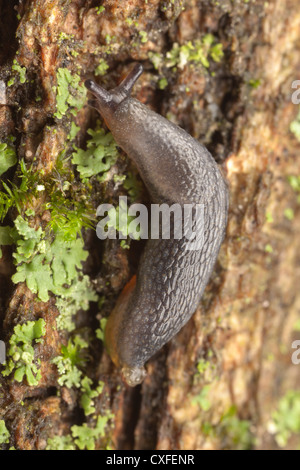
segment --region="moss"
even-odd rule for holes
[[[15,184],[11,184],[9,185],[4,182],[2,182],[4,190],[0,192],[0,222],[3,221],[9,210],[14,207],[20,213],[22,212],[23,208],[31,199],[35,197],[36,193],[36,187],[38,183],[39,175],[31,171],[31,166],[28,170],[25,163],[22,159],[17,174],[21,181],[19,186]]]

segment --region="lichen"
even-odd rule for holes
[[[4,444],[8,444],[9,442],[10,434],[6,427],[5,422],[4,420],[0,420],[0,445]]]
[[[5,173],[8,169],[12,167],[17,163],[17,159],[16,152],[14,148],[11,144],[5,143],[0,143],[0,176]]]
[[[95,130],[89,128],[87,132],[91,137],[87,142],[86,146],[87,146],[86,150],[75,147],[75,150],[72,155],[72,163],[76,165],[82,179],[85,180],[97,175],[104,175],[116,162],[119,154],[116,143],[111,133],[106,133],[99,123]]]
[[[57,72],[57,88],[56,103],[57,111],[54,115],[57,119],[61,119],[67,114],[68,110],[71,114],[76,115],[79,110],[84,106],[86,99],[87,90],[81,82],[80,76],[77,74],[72,75],[69,69],[65,68],[59,68]]]
[[[40,370],[35,362],[35,354],[34,345],[41,342],[46,332],[45,326],[45,322],[42,318],[38,320],[26,322],[25,324],[19,324],[14,327],[14,332],[9,341],[9,347],[7,353],[8,359],[5,364],[5,368],[2,372],[2,376],[9,376],[14,370],[14,379],[18,382],[22,382],[23,378],[26,377],[29,386],[37,386],[41,378],[41,374]]]
[[[290,438],[294,435],[300,436],[300,391],[289,390],[279,401],[277,409],[272,413],[272,418],[269,423],[269,430],[274,436],[278,446],[283,448],[287,445]]]

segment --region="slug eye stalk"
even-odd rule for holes
[[[92,80],[86,80],[85,83],[86,88],[94,95],[96,99],[89,101],[90,106],[94,107],[102,114],[107,107],[114,111],[121,102],[130,97],[132,89],[136,82],[143,72],[143,66],[140,64],[136,64],[132,70],[118,86],[108,91],[103,88],[96,83]]]

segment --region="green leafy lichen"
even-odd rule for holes
[[[139,225],[132,227],[131,228],[131,223],[136,220],[134,216],[130,216],[128,212],[129,208],[126,203],[124,199],[121,199],[119,204],[116,208],[114,207],[110,208],[107,213],[106,222],[107,232],[119,232],[122,238],[130,236],[132,238],[136,240],[140,240],[142,227]]]
[[[74,191],[70,182],[67,187],[64,181],[73,181],[69,171],[65,169],[63,159],[59,157],[54,174],[45,179],[42,173],[35,172],[21,161],[17,174],[21,180],[21,185],[2,183],[4,190],[0,192],[0,217],[2,221],[11,208],[16,208],[20,214],[14,221],[14,227],[0,227],[0,246],[16,244],[13,255],[18,272],[12,278],[15,283],[25,282],[30,290],[38,295],[40,300],[45,302],[49,300],[49,292],[53,292],[57,296],[58,306],[62,313],[60,327],[66,326],[69,331],[73,329],[72,316],[81,308],[87,310],[90,301],[95,301],[97,297],[94,292],[87,277],[82,276],[82,264],[89,254],[83,249],[82,229],[86,227],[94,227],[92,210],[90,203],[80,190]],[[42,211],[48,211],[50,215],[50,220],[44,228],[32,226],[29,218],[36,215],[34,210],[30,208],[31,201],[34,202],[42,188],[47,195],[48,201],[40,207]],[[65,191],[71,192],[67,198]]]
[[[255,443],[255,439],[251,429],[251,421],[240,419],[237,412],[237,408],[235,406],[231,406],[223,415],[217,424],[213,424],[209,422],[204,422],[200,428],[205,436],[209,436],[214,439],[219,439],[221,448],[229,450],[251,450]]]
[[[109,69],[109,65],[107,63],[105,59],[101,58],[98,65],[95,70],[95,76],[101,76],[105,75],[108,69]]]
[[[99,15],[103,12],[105,11],[105,7],[103,6],[99,6],[95,8],[97,15]]]
[[[16,60],[13,61],[12,70],[14,71],[18,74],[20,83],[23,84],[26,82],[26,71],[27,73],[26,67],[22,67]],[[15,77],[13,76],[8,82],[8,87],[12,86],[15,82]]]
[[[161,90],[163,90],[168,86],[168,82],[166,78],[164,77],[158,81],[158,88]]]
[[[148,40],[148,35],[146,31],[139,31],[139,35],[141,39],[141,43],[146,43]]]
[[[95,441],[101,437],[105,437],[105,429],[107,425],[108,421],[111,417],[110,415],[108,416],[98,416],[96,426],[93,428],[89,426],[85,423],[81,426],[74,425],[71,429],[73,438],[75,443],[80,450],[95,450]]]
[[[72,75],[70,71],[66,68],[59,68],[57,72],[57,91],[56,102],[57,112],[53,114],[60,120],[69,110],[74,116],[84,106],[86,99],[87,90],[80,82],[81,80],[79,75],[77,74]]]
[[[84,350],[88,347],[88,343],[84,340],[77,334],[73,339],[71,337],[69,340],[67,346],[62,346],[61,351],[61,355],[54,358],[52,361],[57,367],[59,375],[58,383],[62,386],[66,386],[68,388],[74,387],[79,388],[81,385],[82,375],[82,371],[76,366],[85,364],[85,355]]]
[[[86,132],[92,137],[87,142],[87,149],[83,150],[75,147],[75,151],[73,154],[72,162],[77,165],[77,169],[79,172],[82,179],[84,179],[107,172],[116,161],[118,157],[118,152],[116,143],[111,133],[107,133],[98,125],[95,130],[90,129]]]
[[[251,431],[251,422],[247,420],[240,419],[237,414],[237,410],[235,406],[233,406],[222,416],[218,431],[219,436],[223,438],[225,446],[235,450],[250,450],[254,444],[254,437]]]
[[[132,202],[133,201],[137,201],[140,197],[142,193],[143,189],[143,186],[141,180],[133,173],[129,171],[123,178],[123,185],[124,189],[126,189],[128,195]],[[115,175],[114,180],[115,178],[118,175]]]
[[[210,58],[215,62],[220,62],[224,55],[222,43],[217,43],[215,38],[212,34],[207,34],[202,39],[198,39],[193,42],[189,41],[181,46],[175,42],[170,52],[169,50],[166,55],[166,67],[177,67],[182,69],[189,63],[196,64],[200,64],[206,68],[210,67],[209,58]]]
[[[71,435],[61,436],[56,436],[48,439],[47,444],[47,450],[73,450],[77,449],[82,450],[95,450],[96,446],[96,441],[100,438],[105,437],[105,430],[110,421],[115,417],[109,410],[101,416],[97,416],[96,422],[92,425],[88,425],[87,423],[83,423],[81,426],[75,425],[71,427]]]
[[[107,318],[102,318],[100,321],[100,328],[96,330],[96,335],[99,340],[104,341],[105,330],[107,322]]]
[[[291,390],[292,391],[287,392],[286,395],[281,398],[279,402],[278,407],[272,414],[272,419],[269,425],[269,429],[271,433],[275,435],[275,439],[278,445],[282,448],[286,446],[289,440],[292,435],[300,435],[300,392]]]
[[[192,399],[192,404],[197,405],[204,411],[208,411],[211,407],[211,403],[209,399],[210,386],[209,385],[205,385],[207,386],[204,386],[199,394]]]
[[[300,205],[300,176],[294,175],[289,175],[288,177],[288,181],[291,187],[297,195],[297,201]]]
[[[208,70],[212,62],[219,63],[224,57],[223,45],[211,34],[206,34],[201,39],[197,39],[193,41],[188,41],[181,45],[177,43],[173,44],[172,49],[165,54],[158,53],[153,51],[149,51],[148,56],[154,67],[159,72],[160,76],[158,82],[158,86],[161,90],[165,89],[168,84],[167,78],[164,76],[166,68],[176,71],[176,68],[183,69],[187,66],[192,67],[201,66]]]
[[[93,399],[99,396],[102,392],[104,387],[104,383],[101,381],[99,381],[98,385],[94,391],[91,387],[93,383],[91,379],[86,376],[82,379],[81,384],[81,390],[82,394],[80,398],[80,404],[85,414],[85,416],[88,416],[94,414],[96,410],[94,406]]]
[[[12,278],[13,282],[17,284],[21,282],[26,282],[27,286],[33,294],[38,294],[39,298],[44,302],[47,302],[49,299],[49,295],[48,293],[49,289],[53,290],[52,283],[51,270],[49,264],[45,263],[45,257],[42,253],[38,255],[35,255],[33,259],[29,263],[25,262],[17,266],[17,272]]]
[[[77,279],[78,271],[82,268],[82,264],[87,258],[88,252],[83,249],[84,242],[79,238],[71,241],[66,241],[61,234],[57,235],[51,244],[44,231],[40,228],[36,230],[29,226],[27,222],[19,215],[15,222],[15,226],[20,237],[17,243],[17,250],[13,255],[16,261],[17,267],[17,272],[12,278],[14,283],[26,282],[27,286],[33,293],[38,294],[39,298],[44,302],[49,301],[49,290],[57,295],[66,295],[67,290],[63,286],[65,283],[70,285]]]
[[[70,332],[75,329],[75,324],[73,320],[74,317],[79,310],[87,311],[91,302],[96,302],[98,298],[91,286],[90,280],[88,276],[78,276],[74,281],[66,292],[56,299],[56,306],[60,313],[60,314],[56,321],[58,330],[64,329]]]
[[[47,445],[46,450],[59,451],[61,451],[66,450],[64,451],[76,450],[76,446],[73,440],[72,436],[68,435],[66,436],[54,436],[53,438],[49,438],[47,442]]]
[[[0,420],[0,445],[3,444],[8,444],[9,442],[10,434],[6,427],[5,422],[4,420]]]
[[[8,169],[12,167],[17,163],[17,159],[15,149],[10,145],[6,143],[0,143],[0,176],[5,173]]]
[[[9,348],[7,352],[8,360],[5,365],[5,369],[1,372],[3,376],[9,376],[14,370],[14,378],[17,382],[21,382],[25,375],[29,386],[37,386],[41,378],[41,374],[40,370],[34,361],[34,344],[40,343],[46,332],[45,326],[45,322],[42,318],[36,321],[28,321],[26,324],[18,325],[14,328],[14,332],[9,341]]]
[[[290,125],[290,130],[294,135],[299,142],[300,140],[300,108],[298,114],[296,118]]]
[[[294,219],[295,215],[294,210],[291,208],[286,208],[284,211],[284,216],[290,221],[292,221]]]

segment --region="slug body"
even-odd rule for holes
[[[207,149],[183,130],[148,108],[140,102],[130,97],[131,89],[143,70],[141,65],[137,65],[118,87],[108,92],[91,81],[86,81],[86,86],[94,95],[96,99],[92,104],[100,112],[118,144],[135,163],[148,190],[153,203],[162,204],[202,204],[204,208],[203,226],[204,242],[199,250],[187,250],[187,239],[148,239],[135,279],[123,291],[107,323],[105,335],[105,341],[110,354],[116,365],[122,368],[123,375],[129,385],[135,386],[142,381],[145,375],[144,363],[150,358],[179,331],[195,312],[212,271],[226,230],[228,207],[228,193],[227,186],[217,164]]]

